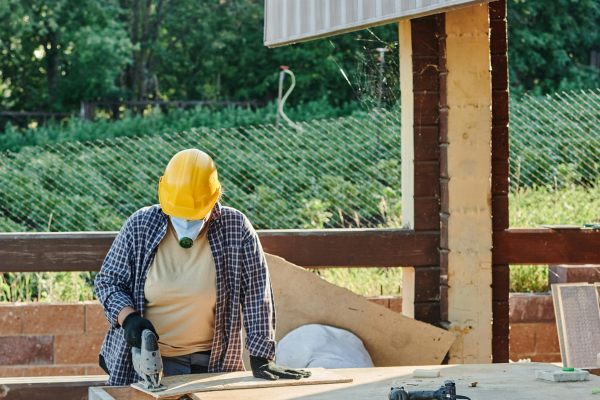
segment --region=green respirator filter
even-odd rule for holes
[[[179,241],[179,245],[183,248],[187,249],[192,247],[193,243],[192,239],[187,237],[185,237],[180,240]]]

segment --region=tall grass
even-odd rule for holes
[[[50,273],[6,273],[0,274],[0,302],[55,302],[59,301],[72,302],[92,300],[96,299],[93,287],[93,279],[97,273],[93,272],[52,272]]]

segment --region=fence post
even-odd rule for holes
[[[81,104],[80,112],[80,116],[82,119],[86,119],[90,121],[94,121],[94,103],[92,102],[86,102],[82,101]]]

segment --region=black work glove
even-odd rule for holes
[[[287,379],[296,379],[307,378],[311,376],[311,372],[307,371],[288,368],[275,365],[273,362],[265,358],[250,356],[250,362],[252,371],[254,377],[270,380],[277,380],[281,377]]]
[[[146,329],[150,330],[156,335],[157,341],[159,337],[155,329],[150,321],[144,318],[137,312],[133,312],[128,315],[124,320],[122,325],[124,332],[124,337],[128,345],[132,347],[141,348],[141,340],[142,332]]]

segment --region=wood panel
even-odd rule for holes
[[[412,66],[414,117],[414,225],[415,231],[437,231],[438,236],[440,231],[440,117],[441,113],[440,100],[441,83],[439,69],[440,49],[439,45],[440,33],[440,20],[444,21],[444,14],[440,14],[411,20],[412,54]],[[439,261],[427,267],[414,269],[414,283],[413,294],[414,318],[437,325],[440,323],[440,270]]]
[[[437,232],[415,232],[411,230],[343,229],[329,230],[268,230],[258,231],[264,250],[269,253],[281,256],[289,261],[305,267],[330,267],[375,266],[380,267],[433,265],[439,262],[439,236]],[[82,271],[98,271],[115,237],[118,232],[95,232],[93,233],[0,233],[0,272]]]
[[[509,96],[506,18],[506,0],[499,0],[489,4],[492,99],[492,228],[494,232],[506,230],[509,226],[509,201],[507,196],[509,189],[509,131],[508,127],[509,119]],[[493,259],[492,272],[492,291],[493,311],[492,340],[492,355],[494,363],[509,362],[509,313],[508,309],[509,277],[509,265],[501,263],[497,265]],[[494,235],[493,240],[494,251],[497,245]]]
[[[494,232],[493,237],[493,264],[514,264],[518,265],[537,264],[600,264],[600,231],[591,229],[556,230],[542,229],[511,229],[503,231]]]
[[[277,231],[263,231],[259,233],[264,250],[269,253],[274,254],[303,267],[338,267],[361,266],[411,266],[434,265],[439,262],[439,253],[436,249],[439,245],[439,234],[435,232],[417,232],[406,230],[368,230],[350,229],[346,230]]]

